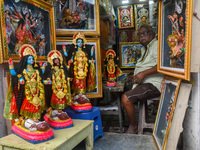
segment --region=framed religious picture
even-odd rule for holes
[[[132,29],[130,31],[130,39],[129,37],[131,43],[132,42],[139,42],[139,39],[137,34],[138,32],[136,30]]]
[[[139,59],[141,55],[141,48],[143,47],[140,43],[136,42],[128,42],[124,43],[119,43],[119,56],[120,68],[135,68],[135,66],[137,62],[138,58]]]
[[[129,42],[130,36],[129,38],[130,32],[131,31],[127,29],[125,30],[118,30],[118,37],[119,43],[124,42]]]
[[[135,30],[139,30],[138,29],[141,23],[149,23],[149,7],[148,3],[143,3],[145,4],[136,4],[134,5],[135,19]]]
[[[133,7],[132,5],[129,5],[125,6],[121,6],[117,7],[118,21],[118,25],[119,29],[128,28],[132,28],[134,27],[133,12]]]
[[[100,34],[99,11],[99,0],[89,0],[91,1],[85,0],[59,0],[54,3],[55,9],[55,20],[56,32],[56,36],[71,36],[75,33],[78,32],[82,32],[86,36],[99,36]]]
[[[0,35],[1,47],[0,62],[2,63],[7,62],[9,58],[12,58],[14,62],[18,62],[20,60],[20,56],[18,54],[19,48],[24,44],[28,44],[32,45],[35,49],[37,54],[37,60],[45,61],[48,53],[51,49],[55,49],[56,45],[55,27],[54,20],[54,6],[42,0],[5,0],[1,0],[1,21],[0,19],[1,27],[1,37]]]
[[[158,149],[160,150],[164,150],[166,146],[168,138],[168,136],[171,126],[173,116],[176,104],[177,97],[181,81],[181,79],[179,79],[172,77],[164,77],[162,85],[161,94],[158,111],[157,114],[156,121],[154,126],[153,137]]]
[[[159,10],[159,22],[158,41],[159,45],[158,46],[158,72],[168,75],[176,77],[187,80],[190,80],[190,72],[191,50],[191,44],[192,22],[192,17],[193,13],[192,10],[193,6],[192,5],[192,1],[186,0],[166,0],[164,1],[160,1],[159,4],[160,9]]]
[[[71,74],[72,72],[71,77],[74,78],[75,74],[81,73],[82,72],[89,73],[94,72],[93,76],[95,77],[95,81],[96,85],[94,89],[92,91],[88,89],[88,85],[86,82],[86,89],[87,87],[86,93],[83,93],[89,98],[98,98],[102,97],[102,77],[101,64],[100,45],[100,39],[98,38],[86,38],[87,42],[85,45],[85,42],[82,50],[87,58],[86,62],[80,64],[80,67],[78,64],[78,68],[82,68],[81,65],[86,63],[85,67],[88,67],[82,70],[84,71],[77,71],[77,73],[72,73],[73,71],[72,69]],[[67,56],[63,57],[65,58],[64,60],[65,64],[69,65],[69,63],[74,57],[75,59],[74,52],[78,50],[77,49],[73,42],[72,38],[61,37],[57,37],[56,44],[57,50],[61,51],[63,54],[63,46],[67,47],[65,48],[67,52]],[[90,72],[89,67],[93,67],[94,69],[92,72],[91,70]],[[70,65],[73,65],[77,61],[74,59],[73,64]],[[92,55],[91,52],[91,47],[93,50]],[[93,61],[94,66],[91,65],[92,61]],[[72,88],[72,94],[73,92],[73,86]],[[87,75],[85,76],[89,77],[89,75]],[[88,77],[87,79],[87,81],[89,81]]]

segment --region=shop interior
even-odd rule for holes
[[[199,100],[200,68],[199,54],[200,12],[200,2],[196,0],[28,0],[1,0],[0,21],[1,30],[0,35],[0,142],[0,149],[34,149],[85,150],[121,150],[125,149],[140,150],[188,150],[199,149],[200,138],[199,134],[200,124],[199,120],[200,106]],[[127,134],[130,126],[130,119],[122,101],[123,94],[134,87],[134,72],[141,60],[146,57],[143,51],[146,47],[141,44],[139,29],[144,24],[151,26],[157,42],[156,49],[156,71],[163,76],[160,86],[160,95],[141,101],[134,105],[138,131],[133,134]]]

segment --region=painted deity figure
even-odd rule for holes
[[[116,55],[115,51],[111,49],[112,50],[108,50],[106,53],[106,59],[104,61],[104,66],[103,77],[106,77],[108,80],[107,86],[114,86],[116,85],[116,81],[117,77],[122,75],[123,74],[121,70],[118,66],[117,62],[118,58],[117,60],[115,59]]]
[[[19,64],[14,68],[12,59],[9,60],[9,65],[11,76],[11,84],[7,94],[4,110],[4,118],[6,119],[15,120],[16,122],[12,127],[12,131],[19,136],[32,143],[48,140],[53,138],[53,133],[46,122],[42,121],[42,113],[46,110],[46,106],[44,88],[40,74],[40,72],[37,68],[36,60],[37,56],[34,48],[30,45],[24,44],[26,45],[21,46],[19,50],[19,54],[21,57]]]
[[[4,8],[5,12],[5,21],[6,29],[7,43],[10,44],[11,39],[11,35],[14,34],[14,27],[12,23],[14,21],[20,21],[12,17],[12,14],[10,13],[11,11],[9,6],[7,4]]]
[[[40,39],[41,37],[41,40],[39,44],[39,52],[40,56],[44,56],[45,54],[45,49],[47,42],[46,44],[44,35],[41,35]]]
[[[72,88],[74,93],[77,94],[81,93],[82,94],[86,93],[88,91],[94,90],[96,87],[96,79],[95,60],[94,61],[93,58],[95,46],[89,47],[92,49],[88,50],[88,48],[84,46],[87,42],[84,35],[81,33],[76,33],[73,37],[74,50],[70,55],[69,53],[70,60],[68,60],[68,64],[70,68],[70,71],[72,71],[71,77],[73,77],[73,83]],[[66,57],[68,54],[64,47],[64,52]],[[90,55],[87,54],[90,53]]]
[[[62,55],[59,51],[55,50],[53,50],[49,52],[47,56],[48,60],[48,65],[47,63],[43,64],[43,69],[44,75],[45,78],[44,83],[47,87],[46,89],[45,87],[45,93],[48,103],[50,106],[49,110],[48,108],[48,112],[44,117],[44,118],[49,124],[51,126],[56,129],[65,128],[73,126],[73,123],[71,119],[67,114],[68,113],[61,111],[71,104],[71,95],[70,82],[70,78],[68,77],[67,68],[63,63],[63,59]],[[48,85],[49,86],[51,87],[49,89]],[[45,73],[44,71],[45,68]]]
[[[86,26],[88,26],[87,22],[88,14],[86,10],[87,10],[87,8],[83,1],[84,0],[80,0],[77,4],[77,11],[79,15],[80,19],[80,27],[83,29],[87,29],[88,27]]]
[[[185,60],[185,44],[186,42],[185,37],[185,33],[186,29],[185,24],[187,20],[186,13],[187,12],[186,10],[185,3],[181,1],[175,1],[175,2],[171,4],[175,6],[175,10],[173,14],[166,15],[171,23],[172,27],[168,36],[167,39],[168,44],[169,48],[169,52],[170,63],[170,67],[183,68],[184,68]]]
[[[31,29],[36,23],[33,24],[30,19],[30,15],[27,7],[23,7],[22,10],[22,14],[18,12],[18,15],[20,19],[18,26],[18,28],[17,28],[15,33],[18,45],[19,44],[27,43],[31,44],[35,43],[35,41],[32,35],[32,31]]]
[[[66,47],[67,46],[63,45],[63,48],[65,56],[67,56],[67,61],[70,71],[71,75],[69,76],[73,78],[72,89],[74,95],[80,94],[84,94],[87,92],[96,90],[96,72],[95,65],[94,54],[95,46],[87,45],[86,46],[87,41],[83,33],[75,33],[73,37],[73,45],[70,45],[70,51],[72,51],[72,53],[67,52]],[[88,99],[85,99],[85,102],[88,103]],[[83,96],[81,99],[84,98]]]

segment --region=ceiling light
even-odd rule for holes
[[[138,0],[142,2],[147,1],[145,0]]]
[[[124,0],[123,2],[122,0],[122,4],[129,3],[129,1],[128,0]]]

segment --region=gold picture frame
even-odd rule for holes
[[[100,39],[98,38],[86,38],[87,42],[88,45],[92,45],[96,47],[94,51],[94,56],[96,72],[96,82],[97,86],[95,90],[96,91],[90,92],[86,92],[85,95],[90,99],[97,98],[101,98],[103,96],[102,89],[102,75],[101,62],[100,45]],[[67,45],[71,45],[72,43],[72,38],[66,37],[57,37],[56,42],[57,50],[62,51],[62,46],[63,44],[67,46]],[[68,50],[69,52],[70,54],[70,49]]]
[[[193,1],[185,0],[187,1],[179,0],[181,1],[173,0],[171,1],[160,1],[159,4],[159,17],[158,44],[159,42],[158,49],[158,72],[171,76],[187,80],[190,80],[191,50],[191,41],[192,35],[191,37],[192,29]]]
[[[100,36],[100,19],[99,4],[99,0],[86,1],[86,0],[81,1],[77,0],[72,0],[70,4],[68,0],[63,0],[62,2],[60,1],[54,2],[55,10],[55,16],[56,36],[72,36],[76,33],[78,32],[82,32],[85,36]]]
[[[137,62],[138,58],[139,59],[141,55],[141,49],[143,46],[138,42],[122,42],[124,43],[119,43],[119,59],[120,65],[119,63],[120,68],[135,68],[135,66]]]
[[[117,7],[118,21],[118,28],[121,29],[128,28],[132,28],[134,27],[133,12],[133,6],[131,5],[127,5],[125,6],[121,6]]]
[[[161,95],[159,105],[155,123],[153,133],[153,138],[157,147],[158,150],[165,150],[167,143],[168,137],[170,130],[172,122],[173,116],[175,110],[177,97],[178,96],[179,88],[181,83],[181,79],[176,78],[167,76],[165,76],[162,83]]]
[[[55,49],[56,45],[55,41],[56,41],[55,31],[54,16],[54,6],[42,0],[23,0],[19,1],[7,0],[1,0],[1,12],[0,25],[1,29],[0,43],[1,41],[0,63],[6,63],[11,57],[13,60],[13,62],[19,62],[20,58],[18,51],[20,47],[24,44],[28,44],[32,45],[35,49],[37,54],[37,60],[42,61],[46,61],[46,57],[48,53],[51,49]]]
[[[149,5],[148,3],[144,3],[142,4],[136,4],[134,5],[135,21],[135,30],[139,30],[138,29],[141,23],[149,23]]]

